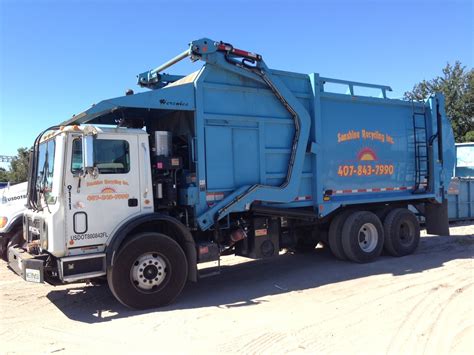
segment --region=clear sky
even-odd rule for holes
[[[403,0],[266,1],[213,1],[207,0],[175,1],[49,0],[0,0],[0,155],[14,155],[18,147],[30,147],[35,137],[41,130],[71,117],[103,99],[123,95],[127,88],[137,89],[136,74],[159,65],[186,49],[189,41],[203,37],[229,42],[235,46],[262,54],[267,64],[273,68],[305,73],[316,72],[328,77],[390,85],[394,90],[391,97],[400,97],[416,83],[439,75],[446,63],[459,60],[469,68],[473,68],[473,3],[468,0],[437,1]],[[197,65],[186,62],[169,73],[185,74],[195,70]]]

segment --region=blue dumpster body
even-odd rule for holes
[[[300,209],[314,213],[321,220],[342,207],[357,205],[428,202],[432,204],[442,204],[446,197],[454,165],[454,139],[450,123],[446,116],[443,96],[438,93],[425,102],[414,102],[386,97],[390,87],[323,77],[316,73],[306,74],[269,69],[259,55],[255,65],[236,64],[220,52],[221,45],[206,39],[191,43],[190,50],[179,57],[188,57],[205,62],[197,71],[186,76],[160,74],[162,68],[139,74],[139,84],[152,90],[101,102],[63,124],[82,123],[113,124],[117,118],[116,111],[125,112],[144,108],[153,114],[153,120],[159,121],[175,111],[188,112],[192,118],[192,159],[196,166],[195,179],[179,191],[180,203],[193,209],[192,215],[200,229],[204,231],[231,214],[248,211],[257,206],[280,209]],[[376,91],[379,97],[363,95],[368,90]]]
[[[474,143],[458,143],[456,146],[456,164],[454,172],[454,176],[449,186],[448,195],[448,215],[450,221],[465,220],[474,219]]]

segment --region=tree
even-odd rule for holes
[[[0,182],[8,182],[9,180],[9,172],[5,169],[0,167]]]
[[[474,130],[470,130],[472,131],[467,132],[465,136],[465,142],[474,142]]]
[[[17,183],[23,182],[28,180],[28,176],[29,154],[29,148],[19,148],[17,156],[13,158],[12,162],[10,164],[10,170],[8,173],[10,182]]]
[[[405,93],[404,98],[412,100],[425,100],[431,95],[437,92],[443,93],[445,97],[446,113],[451,120],[456,142],[465,142],[474,141],[474,69],[467,70],[458,60],[454,65],[447,64],[443,70],[443,76],[439,76],[429,81],[424,80],[414,86],[412,90]]]

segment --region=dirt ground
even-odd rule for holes
[[[90,286],[83,284],[57,287],[27,283],[12,273],[4,262],[0,263],[0,353],[130,353],[134,352],[187,353],[336,353],[442,354],[455,353],[474,354],[474,290],[473,286],[474,224],[452,225],[450,237],[424,236],[416,254],[401,258],[383,256],[374,263],[361,265],[335,260],[324,247],[307,254],[287,254],[271,260],[256,261],[232,257],[224,263],[240,265],[224,266],[221,275],[207,278],[196,284],[189,283],[176,303],[166,308],[143,311],[128,310],[113,298],[106,285]]]

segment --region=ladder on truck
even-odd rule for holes
[[[412,101],[412,112],[413,128],[414,142],[415,164],[414,178],[415,182],[413,193],[424,193],[428,191],[430,178],[429,173],[429,152],[426,113],[426,105],[424,101],[422,107],[415,105],[415,101]]]

